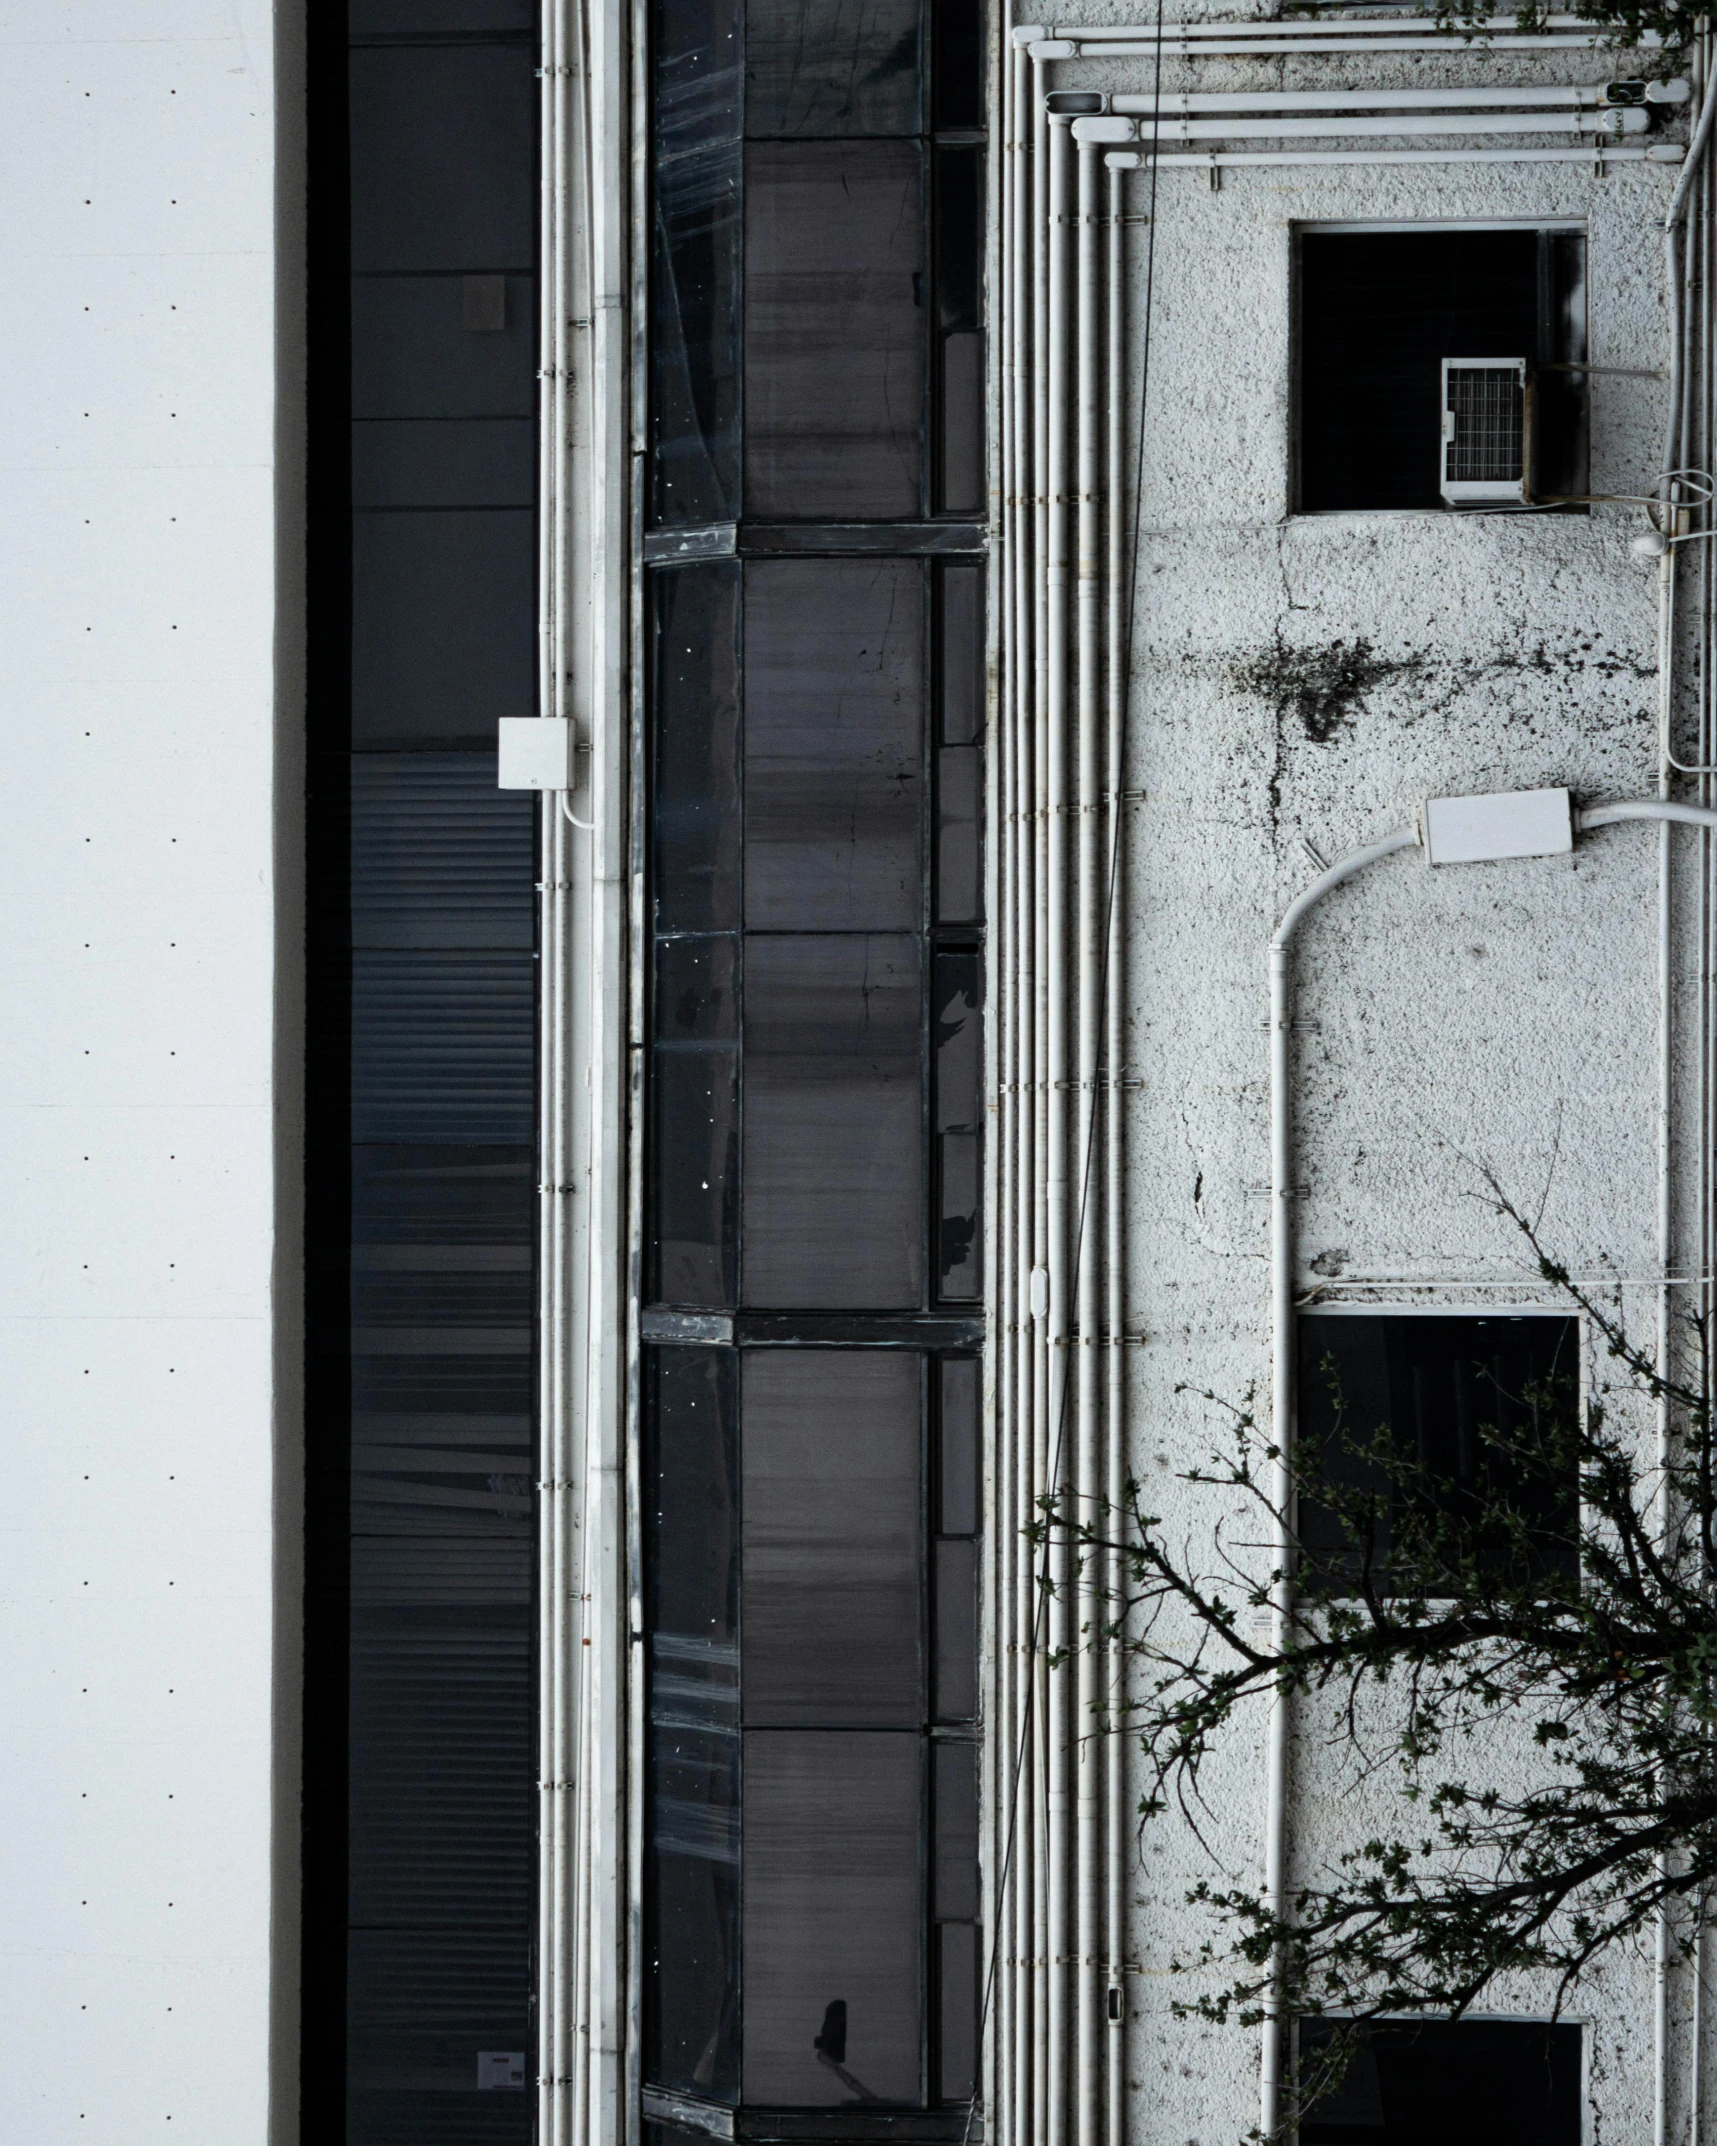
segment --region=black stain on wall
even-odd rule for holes
[[[1279,723],[1297,722],[1313,744],[1329,743],[1346,724],[1354,709],[1375,687],[1423,668],[1423,657],[1379,658],[1368,639],[1357,637],[1296,650],[1277,643],[1270,651],[1238,667],[1236,675],[1244,689],[1272,702]]]

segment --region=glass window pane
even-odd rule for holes
[[[739,1786],[738,1737],[653,1724],[649,1739],[649,1850],[651,1882],[646,1889],[645,2071],[650,2083],[724,2102],[738,2099]]]
[[[357,1142],[529,1142],[535,1135],[535,963],[530,953],[357,951],[352,955],[352,1129]]]
[[[919,0],[749,0],[746,12],[746,127],[752,137],[907,136],[919,132]]]
[[[730,1694],[737,1672],[739,1556],[739,1484],[737,1454],[737,1353],[728,1349],[678,1346],[647,1349],[649,1626],[653,1641],[671,1637],[709,1648],[712,1665],[726,1664],[726,1677],[716,1679]],[[673,1675],[683,1683],[689,1672],[681,1664],[697,1659],[679,1648]],[[725,1718],[733,1714],[731,1696],[717,1711]]]
[[[1568,1570],[1576,1555],[1577,1501],[1574,1466],[1565,1450],[1534,1461],[1533,1441],[1564,1437],[1579,1406],[1579,1328],[1577,1320],[1555,1316],[1311,1315],[1298,1321],[1297,1413],[1302,1460],[1333,1488],[1383,1501],[1369,1553],[1386,1565],[1404,1519],[1403,1498],[1429,1520],[1432,1500],[1446,1518],[1478,1527],[1499,1494],[1533,1530],[1529,1553],[1533,1571]],[[1334,1507],[1320,1504],[1309,1489],[1301,1496],[1301,1537],[1308,1555],[1331,1570],[1353,1569],[1365,1553]],[[1470,1537],[1471,1552],[1510,1570],[1518,1553],[1506,1529],[1493,1527]],[[1365,1452],[1381,1432],[1417,1480],[1403,1480]]]
[[[940,354],[940,426],[939,509],[946,514],[979,514],[984,507],[984,343],[977,331],[957,330],[942,336]]]
[[[983,53],[984,15],[980,0],[931,0],[933,31],[933,118],[937,129],[981,129],[985,122],[983,99]]]
[[[922,510],[922,448],[926,330],[922,152],[915,144],[869,141],[858,143],[753,143],[746,152],[745,513],[803,519],[917,516]]]
[[[524,43],[363,47],[350,53],[351,164],[350,177],[352,267],[356,271],[530,271],[534,268],[537,195],[535,50]]]
[[[977,1134],[951,1132],[938,1135],[938,1210],[937,1214],[938,1294],[944,1301],[975,1301],[982,1293],[982,1249],[980,1213],[982,1195],[980,1142]]]
[[[747,940],[743,1126],[743,1302],[762,1308],[919,1309],[923,1297],[922,1004],[918,945],[905,936],[801,936]]]
[[[535,515],[528,509],[356,513],[352,524],[352,678],[354,744],[376,746],[470,742],[493,749],[500,715],[531,715],[537,706],[536,646],[537,570]]]
[[[737,1286],[738,1216],[738,1076],[737,939],[691,938],[657,941],[648,1174],[652,1208],[652,1270],[646,1286],[650,1302],[708,1308],[734,1304]]]
[[[977,1534],[980,1524],[979,1426],[981,1365],[975,1358],[944,1358],[939,1365],[940,1392],[939,1465],[937,1532],[948,1536]]]
[[[940,673],[939,736],[945,745],[967,745],[977,743],[984,726],[985,653],[982,569],[974,565],[945,565],[940,568],[938,580],[938,628]]]
[[[364,420],[352,426],[352,499],[357,508],[533,507],[536,499],[537,461],[536,426],[526,418]]]
[[[921,1656],[923,1468],[921,1358],[908,1352],[770,1351],[747,1353],[743,1381],[744,1580],[743,1649],[744,1719],[748,1725],[915,1725],[923,1719]]]
[[[926,609],[922,567],[915,561],[796,561],[748,565],[745,583],[745,897],[747,925],[754,930],[913,929],[922,917],[922,747]]]
[[[352,761],[350,843],[352,943],[361,948],[468,948],[529,949],[534,945],[537,907],[534,864],[538,801],[529,794],[499,791],[493,753],[357,754]]]
[[[652,520],[660,525],[685,526],[732,520],[739,514],[738,434],[741,144],[738,0],[658,0],[654,11],[655,135],[651,342]]]
[[[535,31],[538,19],[534,0],[348,0],[347,31],[352,40],[368,37],[430,33]]]
[[[938,753],[936,902],[938,920],[948,924],[978,921],[982,913],[980,836],[982,771],[980,754],[975,746],[942,747]]]
[[[982,1295],[982,1145],[978,1126],[982,1054],[981,963],[976,951],[937,956],[935,1010],[937,1156],[937,1267],[939,1296],[948,1301],[971,1301]]]
[[[979,1989],[979,1934],[973,1923],[942,1923],[935,1932],[938,1973],[938,2096],[943,2102],[968,2100],[975,2091]]]
[[[946,513],[978,513],[984,497],[984,350],[981,329],[981,278],[983,247],[983,149],[943,147],[935,153],[936,286],[939,402],[938,421],[939,456],[938,509]]]
[[[975,1130],[979,1122],[982,1055],[981,959],[975,951],[941,953],[935,961],[935,1031],[937,1098],[936,1121],[939,1129]]]
[[[739,771],[741,570],[736,563],[677,567],[649,576],[654,613],[654,733],[653,890],[656,928],[665,932],[735,929],[740,921],[740,778]]]
[[[920,2034],[924,1908],[922,1876],[922,1744],[914,1732],[747,1731],[744,1740],[744,2082],[748,2104],[820,2107],[863,2099],[913,2104],[921,2099]]]
[[[739,1488],[737,1450],[737,1356],[732,1350],[676,1347],[646,1350],[646,1517],[651,1883],[646,1890],[646,2071],[651,2082],[716,2099],[737,2097]]]
[[[480,1935],[530,1923],[535,1882],[534,1687],[531,1616],[525,1604],[505,1610],[420,1608],[406,1624],[385,1607],[353,1620],[350,1698],[349,1914],[354,1925],[443,1933],[455,1950],[461,1930]]]
[[[388,1538],[394,1593],[425,1582],[409,1563],[436,1537],[438,1558],[454,1537],[505,1553],[530,1537],[534,1503],[533,1393],[537,1176],[531,1147],[361,1145],[351,1150],[351,1527],[360,1538]]]
[[[979,1748],[975,1743],[940,1741],[934,1743],[934,1841],[933,1916],[940,1921],[975,1921],[978,1913],[978,1776]]]
[[[940,1723],[962,1723],[977,1717],[977,1570],[976,1543],[970,1539],[942,1539],[933,1547],[935,1650],[935,1720]]]
[[[1528,2139],[1540,2146],[1578,2146],[1582,2138],[1582,2028],[1538,2021],[1382,2022],[1370,2028],[1339,2092],[1311,2104],[1298,2131],[1306,2146],[1347,2146],[1358,2139],[1386,2142],[1386,2146],[1433,2146],[1457,2136],[1470,2146],[1515,2146]],[[1301,2051],[1314,2047],[1335,2030],[1324,2022],[1308,2021],[1298,2030]]]
[[[355,1929],[349,1934],[347,1975],[348,2095],[346,2142],[359,2146],[428,2136],[438,2108],[456,2124],[471,2125],[481,2110],[484,2136],[502,2146],[528,2146],[534,2125],[533,2092],[485,2093],[482,2105],[468,2098],[478,2091],[478,2052],[488,2050],[526,2054],[526,2079],[534,2079],[535,2031],[531,2015],[531,1953],[528,1941],[474,1930],[438,1931],[432,1944],[418,1931]],[[415,2089],[398,2084],[403,2077],[418,2081]]]
[[[352,412],[355,419],[532,418],[536,410],[538,358],[534,277],[518,274],[505,277],[502,330],[475,334],[464,326],[464,279],[461,275],[357,277],[351,286]]]

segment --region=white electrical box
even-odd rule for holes
[[[498,725],[498,784],[502,789],[564,791],[575,789],[575,740],[570,717],[500,718]]]
[[[1557,788],[1428,800],[1424,808],[1422,826],[1429,863],[1437,865],[1563,854],[1572,850],[1572,816],[1568,789]]]

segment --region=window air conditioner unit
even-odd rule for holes
[[[1530,501],[1533,446],[1533,384],[1528,362],[1523,358],[1446,357],[1441,362],[1442,397],[1441,496],[1451,505],[1480,501],[1525,504]]]

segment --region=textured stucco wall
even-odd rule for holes
[[[1664,361],[1659,229],[1674,173],[1659,167],[1509,166],[1232,171],[1215,192],[1197,170],[1159,176],[1139,607],[1127,781],[1147,793],[1130,820],[1126,994],[1131,1091],[1128,1327],[1148,1337],[1132,1352],[1133,1462],[1155,1506],[1207,1535],[1221,1501],[1174,1482],[1221,1429],[1181,1381],[1231,1396],[1268,1388],[1266,947],[1276,915],[1315,873],[1306,843],[1330,859],[1406,824],[1426,795],[1567,783],[1583,797],[1646,794],[1656,781],[1656,572],[1628,549],[1645,522],[1637,508],[1600,508],[1585,516],[1288,515],[1291,235],[1297,222],[1575,219],[1587,229],[1590,350],[1595,363],[1654,368]],[[1431,872],[1417,853],[1392,860],[1332,898],[1301,933],[1297,1076],[1301,1267],[1343,1277],[1410,1272],[1459,1284],[1520,1274],[1519,1248],[1477,1195],[1482,1164],[1543,1213],[1545,1234],[1577,1270],[1647,1276],[1654,1258],[1657,836],[1636,828],[1583,842],[1572,858]],[[1132,2138],[1204,2146],[1238,2138],[1256,2118],[1256,2035],[1176,2023],[1168,1961],[1205,1933],[1183,1896],[1212,1855],[1168,1822],[1149,1831],[1135,1872],[1129,2040]],[[1653,2087],[1649,1969],[1618,1959],[1575,2008],[1592,2019],[1588,2126],[1592,2138],[1647,2135]],[[1198,86],[1606,80],[1606,55],[1492,61],[1451,51],[1447,58],[1301,63],[1297,71],[1210,64]],[[1663,390],[1615,380],[1593,389],[1593,488],[1637,492],[1654,483]],[[1264,1798],[1261,1717],[1224,1752],[1206,1780],[1210,1850],[1256,1883]],[[1296,1751],[1295,1868],[1350,1842],[1378,1805],[1353,1796],[1307,1720]],[[1145,226],[1129,227],[1131,402],[1138,406]],[[1146,67],[1083,63],[1058,70],[1054,87],[1149,88]],[[1540,1292],[1449,1288],[1387,1297],[1461,1308],[1543,1300]],[[1679,974],[1693,952],[1689,873],[1677,864]],[[1546,1993],[1523,1981],[1498,2008],[1539,2014]],[[1626,1307],[1649,1331],[1652,1297],[1633,1289]],[[1150,179],[1134,176],[1127,207],[1146,211]],[[1257,1543],[1256,1519],[1234,1525],[1235,1541]]]

